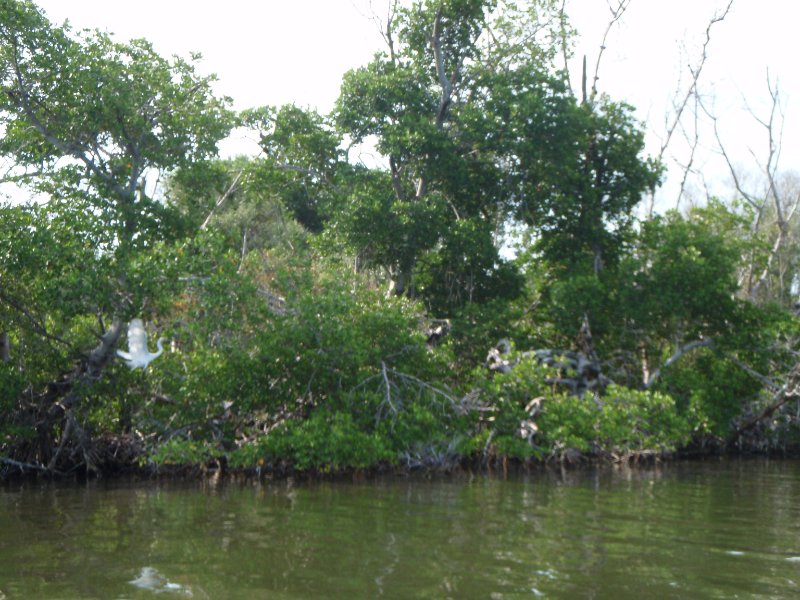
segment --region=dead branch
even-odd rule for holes
[[[693,171],[694,163],[697,150],[700,142],[699,127],[699,101],[695,93],[693,113],[693,129],[691,137],[682,125],[681,128],[685,138],[689,142],[690,148],[690,152],[687,163],[681,166],[676,159],[676,161],[682,169],[683,173],[680,184],[676,204],[676,210],[680,210],[680,204],[685,192],[689,176]],[[650,197],[654,196],[654,190]],[[650,208],[652,212],[652,205]]]
[[[569,54],[567,30],[566,0],[562,0],[558,15],[559,23],[559,30],[561,46],[561,51],[563,63],[564,76],[568,87],[571,91],[572,87],[569,71]]]
[[[30,463],[26,463],[18,461],[8,458],[0,458],[0,464],[3,464],[18,468],[22,473],[26,470],[32,470],[36,471],[45,472],[49,469],[40,465]]]
[[[650,374],[649,378],[645,383],[645,389],[650,389],[657,379],[660,377],[663,370],[668,368],[689,352],[697,348],[713,346],[713,338],[702,340],[696,340],[683,345],[676,350],[661,366],[657,368]]]
[[[437,128],[441,129],[446,119],[451,101],[455,82],[458,79],[461,62],[449,78],[444,63],[445,59],[441,43],[442,14],[441,9],[437,12],[434,22],[433,31],[430,39],[430,43],[434,53],[435,65],[441,91],[440,103],[436,118],[436,124]]]
[[[239,181],[243,174],[243,170],[239,170],[233,181],[226,191],[218,198],[214,206],[200,227],[200,230],[205,230],[208,226],[212,218],[217,210],[233,192],[237,189]]]
[[[735,443],[743,434],[774,414],[779,409],[790,400],[800,398],[800,365],[796,365],[787,378],[784,384],[774,393],[766,407],[761,411],[747,420],[741,425],[737,429],[727,440],[729,444]]]
[[[722,12],[714,15],[706,26],[705,37],[699,56],[694,66],[688,65],[689,72],[691,76],[690,83],[684,94],[676,98],[673,104],[673,115],[667,124],[665,137],[661,145],[656,158],[662,161],[673,136],[682,121],[683,115],[691,99],[695,97],[695,120],[697,116],[698,88],[700,77],[708,57],[708,50],[711,40],[712,27],[725,19],[732,7],[733,0],[729,0],[728,4]],[[653,217],[655,200],[655,192],[652,191],[647,213],[648,220]],[[683,192],[688,170],[692,163],[691,159],[684,175],[684,181],[681,186],[678,203]],[[692,157],[693,157],[696,144],[692,149]]]
[[[617,4],[615,8],[609,0],[609,9],[611,13],[611,18],[604,33],[596,61],[589,102],[593,102],[597,94],[597,83],[599,79],[599,74],[600,66],[603,54],[607,47],[606,45],[609,34],[614,25],[621,19],[630,4],[631,0],[617,0]],[[584,102],[586,102],[585,90],[584,92]]]
[[[754,194],[746,188],[721,136],[717,117],[707,108],[703,108],[712,121],[719,151],[727,166],[737,193],[754,209],[755,217],[751,229],[753,235],[757,234],[764,221],[766,208],[770,201],[775,213],[776,235],[762,270],[756,276],[754,256],[749,263],[746,278],[746,293],[751,300],[755,300],[768,279],[775,261],[778,257],[789,236],[789,226],[800,205],[800,194],[796,194],[792,202],[787,202],[777,181],[783,131],[783,118],[778,83],[773,84],[767,72],[767,85],[771,102],[769,117],[765,119],[760,117],[750,110],[752,117],[764,128],[767,138],[767,158],[765,164],[755,159],[767,182],[767,189],[763,195]]]

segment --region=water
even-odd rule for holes
[[[535,473],[508,477],[393,478],[362,482],[212,484],[208,483],[92,482],[83,486],[34,484],[0,487],[0,599],[23,598],[590,598],[791,598],[800,596],[800,461],[714,461],[672,464],[650,469],[615,469]]]

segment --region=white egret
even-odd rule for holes
[[[144,369],[163,352],[162,342],[164,338],[159,338],[157,342],[157,352],[153,353],[149,353],[147,343],[147,334],[142,320],[138,318],[131,320],[128,329],[128,352],[117,350],[117,355],[126,361],[129,368],[133,369],[140,368]]]

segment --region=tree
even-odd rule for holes
[[[565,73],[554,65],[558,54],[563,51],[570,31],[558,3],[544,1],[528,4],[524,9],[511,2],[441,0],[418,3],[391,13],[384,36],[388,49],[366,66],[346,74],[335,113],[337,125],[357,143],[372,137],[389,164],[388,174],[373,189],[352,197],[343,214],[345,241],[356,249],[370,248],[375,262],[389,272],[395,293],[417,293],[440,312],[450,312],[466,303],[518,295],[521,288],[514,268],[498,255],[498,231],[509,222],[521,221],[536,228],[537,252],[553,264],[569,269],[599,270],[604,262],[614,263],[632,223],[632,211],[643,193],[657,184],[660,173],[657,163],[642,158],[643,134],[629,107],[594,95],[591,101],[578,101],[570,91]]]
[[[549,108],[549,115],[542,115],[529,105],[530,100],[523,97],[512,104],[516,113],[509,121],[510,147],[514,148],[516,168],[512,171],[513,183],[519,191],[516,203],[518,216],[536,229],[536,250],[552,265],[572,273],[599,272],[606,266],[616,264],[630,234],[634,219],[634,209],[644,194],[658,184],[661,172],[658,163],[641,157],[645,136],[631,114],[631,108],[602,97],[592,104],[580,103],[557,88],[553,94],[541,89],[538,105]]]
[[[480,0],[447,0],[418,3],[392,13],[384,33],[388,48],[365,67],[346,73],[335,112],[336,123],[356,144],[374,136],[379,151],[388,158],[388,173],[360,178],[344,210],[341,237],[347,245],[364,254],[389,274],[393,293],[443,299],[433,302],[440,313],[476,299],[476,288],[494,288],[500,295],[516,293],[495,279],[497,272],[510,269],[499,256],[492,236],[503,217],[502,173],[485,138],[493,115],[482,114],[482,100],[474,88],[479,65],[486,57],[480,42],[494,3]]]
[[[279,108],[269,107],[247,110],[242,113],[242,122],[259,133],[262,164],[255,185],[278,196],[297,221],[312,233],[320,233],[338,199],[341,173],[347,171],[341,148],[342,139],[324,117],[311,110],[305,110],[293,105],[286,105]]]
[[[742,293],[753,301],[764,302],[776,301],[790,307],[796,300],[797,290],[792,288],[798,278],[797,247],[798,208],[800,204],[800,189],[796,173],[781,171],[780,164],[783,117],[779,87],[769,79],[768,73],[767,82],[771,106],[767,117],[752,116],[766,134],[766,148],[762,160],[756,159],[757,168],[756,181],[748,183],[746,175],[734,166],[730,150],[722,138],[718,118],[703,104],[703,109],[713,122],[717,144],[729,170],[737,198],[745,205],[751,216],[750,236],[765,243],[760,252],[753,246],[745,271],[742,275]]]
[[[212,77],[198,75],[192,62],[162,59],[144,39],[119,44],[109,34],[53,26],[30,1],[0,0],[0,153],[16,165],[12,179],[46,196],[46,203],[22,209],[3,209],[3,223],[28,222],[19,234],[37,250],[33,253],[22,243],[8,245],[0,263],[3,308],[14,316],[20,336],[49,339],[66,347],[60,361],[49,366],[52,379],[60,381],[42,393],[31,417],[40,442],[31,455],[51,469],[56,466],[67,441],[83,452],[83,464],[91,465],[88,436],[81,426],[80,402],[111,360],[125,320],[154,310],[175,287],[174,258],[168,248],[184,231],[179,213],[157,200],[148,179],[215,154],[217,141],[226,135],[234,123],[227,99],[217,99],[211,92]],[[51,322],[63,329],[65,337],[50,334]],[[59,429],[63,437],[58,452],[52,442]],[[52,319],[52,311],[63,313],[67,320]],[[96,344],[92,351],[88,332],[93,332]]]

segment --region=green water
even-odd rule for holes
[[[391,478],[368,482],[195,484],[144,482],[94,482],[83,485],[32,485],[0,487],[0,598],[537,598],[800,598],[800,461],[712,461],[634,470],[553,471],[508,477]]]

